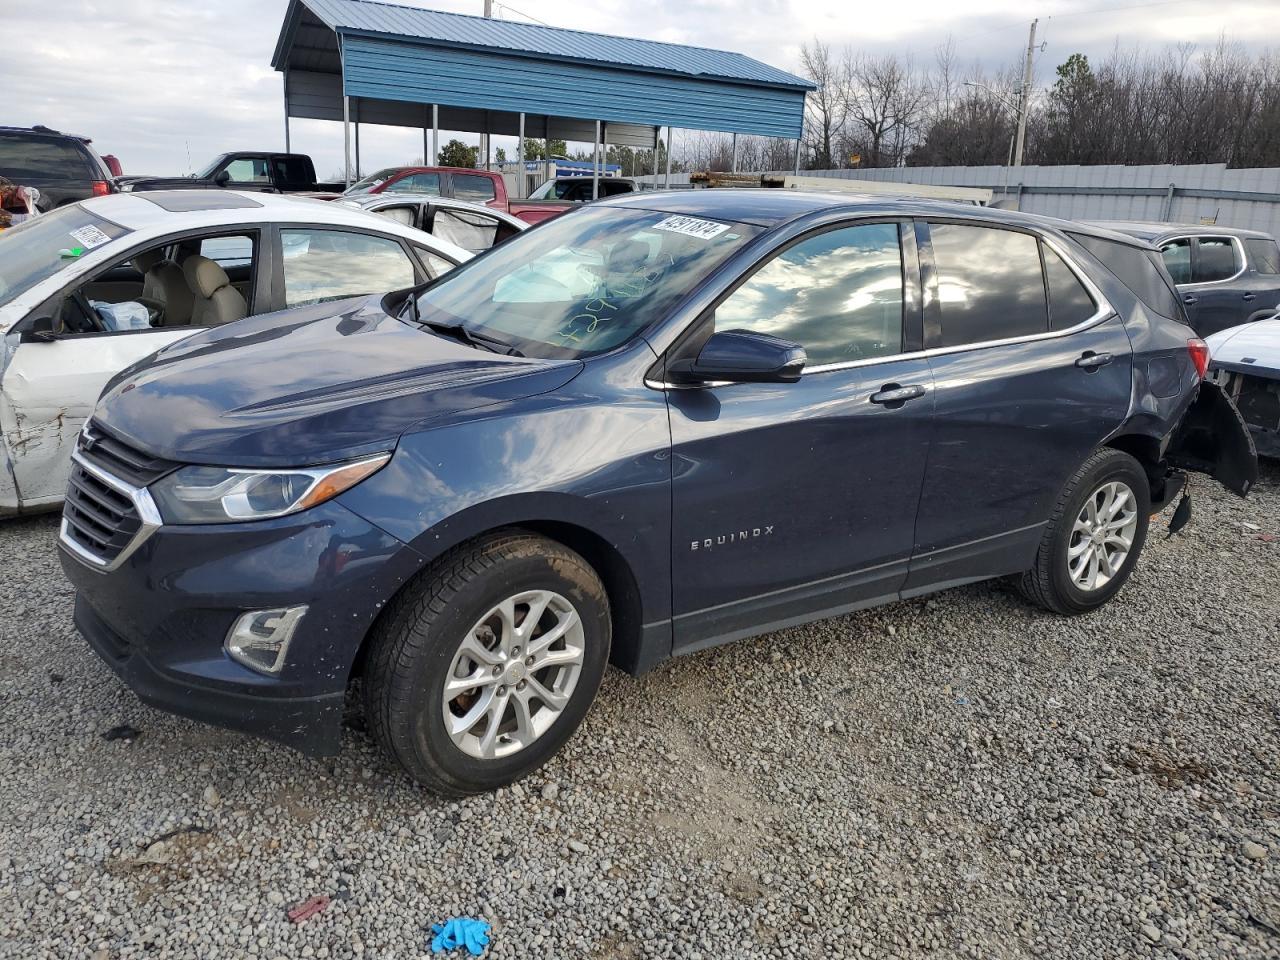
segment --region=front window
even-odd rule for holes
[[[747,330],[793,341],[805,347],[810,367],[894,355],[902,351],[904,286],[898,224],[894,222],[851,226],[827,231],[797,243],[763,266],[716,309],[715,330]]]
[[[36,284],[58,273],[94,249],[129,233],[126,229],[90,213],[78,204],[59,209],[0,232],[0,306],[9,302]]]
[[[344,191],[344,196],[351,196],[371,193],[397,172],[397,168],[387,168],[369,175],[359,180]]]
[[[474,333],[510,343],[526,355],[549,357],[582,357],[613,349],[661,318],[731,254],[761,232],[760,227],[636,209],[614,208],[585,208],[525,232],[453,272],[419,295],[419,317],[427,323],[460,324]]]
[[[1280,275],[1280,249],[1275,240],[1268,238],[1247,238],[1244,243],[1255,269],[1259,274],[1270,275]]]
[[[436,173],[415,173],[407,175],[396,181],[391,186],[392,191],[398,193],[409,193],[441,196],[440,181],[440,175]]]
[[[239,183],[270,184],[271,180],[267,157],[256,157],[254,158],[239,158],[230,162],[226,169],[232,183]]]

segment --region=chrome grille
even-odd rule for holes
[[[64,506],[63,516],[69,536],[104,564],[114,561],[142,527],[142,522],[134,502],[130,496],[114,488],[79,462],[73,462],[69,485]]]
[[[71,474],[64,505],[59,539],[63,547],[80,560],[96,569],[107,571],[116,569],[162,524],[159,512],[145,487],[135,486],[106,471],[86,457],[87,451],[82,448],[73,453]]]

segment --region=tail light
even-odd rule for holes
[[[93,196],[105,196],[111,193],[111,188],[109,182],[101,180],[96,180],[92,182],[92,192]]]
[[[1188,352],[1200,379],[1204,378],[1207,372],[1210,358],[1210,348],[1204,340],[1197,338],[1192,338],[1187,341]]]

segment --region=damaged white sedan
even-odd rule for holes
[[[426,281],[470,258],[468,251],[417,229],[342,205],[266,194],[223,191],[170,191],[111,195],[60,208],[0,234],[0,517],[57,508],[64,496],[75,439],[108,379],[123,369],[196,330],[286,308],[409,287]]]

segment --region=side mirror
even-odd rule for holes
[[[220,187],[226,187],[231,181],[231,176],[228,170],[224,169],[217,173],[213,179],[213,182]]]
[[[25,342],[52,342],[59,339],[59,335],[55,330],[55,326],[53,318],[49,316],[41,316],[33,319],[24,331],[21,339]]]
[[[799,381],[807,359],[806,351],[799,344],[768,335],[739,330],[716,332],[708,339],[695,359],[674,362],[667,371],[675,382],[691,384],[719,381],[773,383],[786,383]]]

